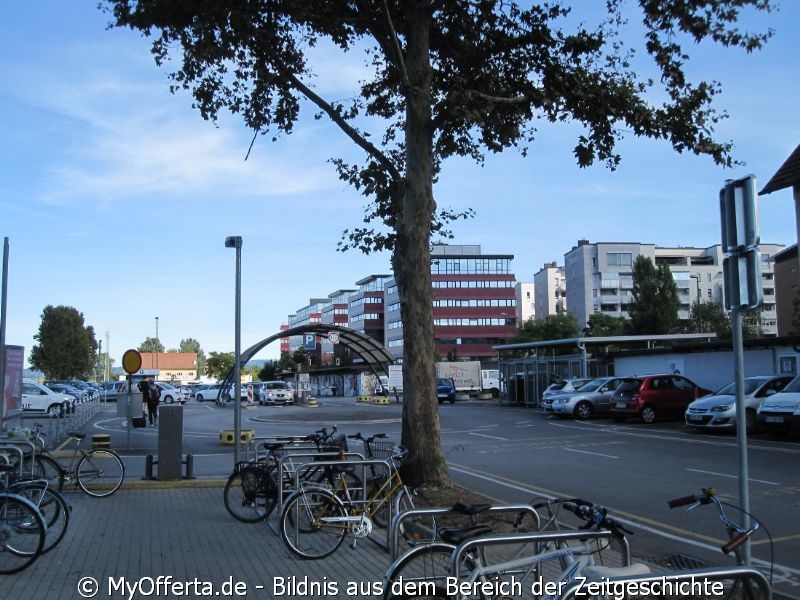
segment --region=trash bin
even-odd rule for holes
[[[182,453],[182,439],[183,405],[163,405],[159,407],[158,420],[158,480],[172,480],[181,479]]]

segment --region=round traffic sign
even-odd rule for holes
[[[339,336],[338,332],[329,332],[328,336],[328,340],[333,344],[335,344],[339,343]]]
[[[123,369],[129,374],[133,374],[139,371],[142,365],[142,358],[140,353],[134,349],[129,349],[123,354],[122,361]]]

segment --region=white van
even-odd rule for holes
[[[72,409],[73,397],[56,392],[37,382],[31,379],[23,379],[22,402],[22,410],[28,412],[39,412],[44,413],[50,416],[64,416]]]

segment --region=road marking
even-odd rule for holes
[[[588,451],[575,449],[567,447],[561,448],[567,451],[580,453],[587,454],[604,457],[615,459],[619,459],[618,456],[611,455],[595,452]]]
[[[739,479],[739,476],[704,470],[691,468],[685,468],[685,470],[699,473],[735,479]],[[767,485],[780,485],[780,483],[750,478],[749,477],[748,481],[760,483]]]
[[[471,435],[486,438],[499,440],[504,441],[509,441],[509,439],[507,438],[495,436],[488,435],[475,432],[468,432],[470,436]]]
[[[630,518],[617,518],[618,522],[639,528],[655,535],[715,552],[719,552],[719,546],[727,541],[722,540],[648,519],[635,514],[615,510],[615,515],[625,515]],[[524,485],[512,479],[487,474],[481,471],[473,470],[463,465],[448,463],[448,468],[453,471],[479,479],[485,480],[497,485],[535,495],[544,495],[552,498],[561,497],[569,497],[570,494],[561,493],[544,488],[536,488]],[[751,562],[767,569],[780,569],[783,573],[784,580],[795,586],[800,575],[800,569],[795,568],[754,558]],[[649,522],[652,526],[642,524]],[[666,529],[675,533],[670,533]]]

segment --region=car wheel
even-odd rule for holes
[[[48,416],[52,417],[54,416],[59,417],[63,417],[65,414],[65,410],[63,405],[57,404],[53,404],[48,407],[47,412]]]
[[[580,419],[587,419],[591,417],[593,413],[593,409],[592,405],[588,402],[581,402],[574,408],[574,414],[575,418]]]
[[[170,404],[174,403],[174,399],[171,395],[167,395],[166,397],[165,395],[164,401],[165,403]]]
[[[750,409],[746,409],[745,415],[746,429],[747,433],[750,434],[756,433],[758,430],[758,423],[757,414],[755,410]]]
[[[203,396],[201,394],[197,394],[195,397],[195,400],[202,403],[204,400]]]
[[[656,411],[652,406],[648,405],[642,409],[641,416],[643,422],[647,424],[652,424],[656,419]]]

